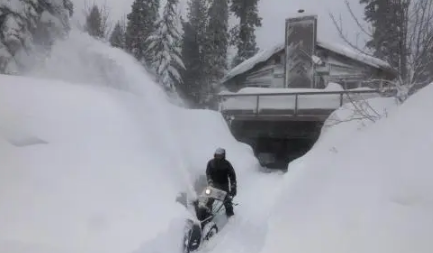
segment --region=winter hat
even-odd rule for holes
[[[225,149],[221,148],[217,148],[214,154],[215,155],[225,155]]]

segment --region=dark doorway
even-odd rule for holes
[[[258,138],[256,144],[254,148],[256,156],[264,167],[275,169],[281,169],[285,170],[290,162],[302,156],[308,152],[312,147],[317,139],[312,136],[311,138],[290,138],[286,139],[276,138],[262,137]]]
[[[234,121],[230,126],[232,132],[237,140],[249,144],[254,150],[255,154],[262,166],[271,169],[279,169],[286,170],[290,162],[302,156],[309,151],[317,140],[320,133],[323,122],[319,121],[259,121]]]

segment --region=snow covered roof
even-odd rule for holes
[[[338,44],[322,41],[317,41],[317,46],[340,55],[345,56],[373,67],[378,68],[384,69],[391,70],[391,66],[386,62],[377,58],[358,52],[355,52],[354,50]],[[270,48],[263,50],[259,51],[257,54],[241,63],[229,71],[223,79],[222,82],[224,82],[240,74],[244,73],[248,71],[258,64],[266,61],[275,54],[285,49],[284,48],[285,43],[280,43]]]
[[[259,51],[257,54],[246,60],[241,63],[229,71],[223,79],[223,83],[224,82],[238,75],[246,72],[251,69],[256,65],[262,62],[266,61],[272,56],[280,51],[284,49],[284,44],[280,45],[278,45],[271,48]]]

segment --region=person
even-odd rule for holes
[[[226,153],[224,148],[218,148],[214,154],[214,158],[208,161],[206,170],[206,174],[208,185],[228,192],[224,205],[226,212],[227,218],[234,215],[232,199],[237,193],[237,187],[236,174],[234,169],[230,162],[226,158]],[[211,210],[214,200],[214,198],[208,201],[207,205]]]

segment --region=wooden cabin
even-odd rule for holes
[[[232,92],[221,92],[219,109],[229,123],[230,129],[237,140],[249,144],[253,149],[261,164],[268,167],[287,169],[287,164],[306,153],[315,143],[319,135],[324,122],[334,110],[338,108],[344,103],[359,99],[365,99],[364,95],[369,95],[377,96],[379,92],[375,89],[382,88],[385,80],[393,80],[398,76],[387,63],[381,60],[335,44],[316,39],[317,21],[316,16],[301,14],[286,20],[285,41],[278,45],[261,51],[232,69],[222,80],[223,87]],[[236,93],[246,87],[279,88],[284,89],[251,89]],[[351,90],[362,87],[368,87],[373,89]],[[338,83],[345,91],[336,85],[326,85],[330,83]],[[332,91],[333,87],[338,87],[338,91]],[[331,89],[320,90],[327,87]]]
[[[384,84],[383,80],[391,80],[396,78],[397,74],[390,66],[389,64],[379,59],[361,53],[346,47],[316,39],[316,31],[317,21],[315,16],[306,16],[293,18],[286,20],[286,39],[283,43],[259,52],[254,56],[248,59],[229,71],[222,81],[223,86],[228,90],[232,92],[237,92],[240,88],[251,87],[290,88],[311,88],[320,89],[325,88],[328,83],[332,82],[340,84],[345,89],[352,89],[361,87],[380,88]],[[295,62],[291,65],[301,65],[298,63],[304,61],[311,70],[307,69],[308,74],[312,76],[312,81],[304,82],[299,82],[295,85],[291,85],[289,81],[285,81],[287,77],[285,73],[293,73],[294,76],[300,71],[300,67],[295,66],[292,71],[285,71],[288,61]],[[300,44],[302,48],[295,48],[289,57],[287,51],[293,46],[290,44]],[[306,57],[293,53],[295,51],[307,52],[312,55]],[[311,28],[306,27],[305,22],[311,22]],[[289,29],[296,30],[293,32]]]

